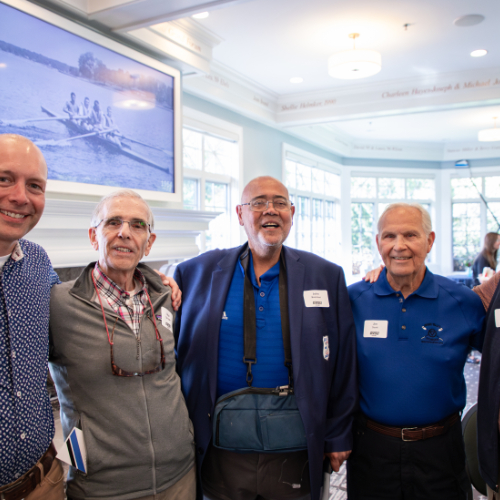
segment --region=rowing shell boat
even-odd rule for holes
[[[114,152],[122,154],[130,158],[158,169],[164,172],[170,173],[170,169],[157,163],[146,157],[132,150],[129,145],[114,142],[106,137],[106,134],[97,134],[87,138],[90,140],[96,140],[107,147]],[[65,118],[61,118],[57,120],[64,124],[71,132],[75,132],[79,134],[84,134],[89,132],[89,130],[69,119]],[[57,118],[57,114],[42,106],[42,111],[51,117]]]

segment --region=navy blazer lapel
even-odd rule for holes
[[[290,330],[292,354],[292,362],[294,378],[297,381],[300,368],[300,346],[302,327],[303,305],[303,296],[304,284],[305,266],[299,261],[300,257],[298,253],[288,247],[283,247],[287,274],[288,288],[288,297],[290,324]]]
[[[238,256],[241,252],[242,246],[231,250],[217,263],[217,268],[213,271],[210,292],[210,311],[207,328],[209,343],[207,346],[207,359],[216,361],[214,362],[209,361],[209,366],[213,367],[209,371],[209,379],[208,381],[213,405],[215,404],[216,396],[217,375],[218,365],[218,352],[219,334],[223,311],[227,295],[232,279]]]

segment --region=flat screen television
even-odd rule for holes
[[[17,0],[0,0],[0,133],[16,133],[28,137],[40,147],[48,163],[48,192],[91,195],[103,195],[117,188],[123,187],[135,189],[146,199],[164,201],[181,201],[181,119],[179,71],[80,25],[32,4]]]

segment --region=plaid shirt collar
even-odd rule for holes
[[[111,309],[120,315],[120,316],[134,332],[137,335],[139,331],[140,321],[145,309],[148,304],[147,283],[142,273],[136,267],[133,278],[141,283],[142,287],[140,292],[131,296],[129,292],[125,291],[106,275],[102,272],[97,261],[93,271],[93,273],[99,294],[105,298]]]

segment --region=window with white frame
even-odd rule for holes
[[[183,130],[183,205],[185,209],[214,211],[221,214],[210,222],[209,229],[202,235],[199,243],[201,252],[217,248],[227,248],[239,243],[239,234],[237,222],[232,207],[237,203],[240,166],[238,141],[234,134],[223,132],[217,136],[213,131],[221,131],[220,125],[216,128],[210,123],[205,127],[202,121],[185,118],[185,126]],[[212,122],[221,120],[211,119]]]
[[[379,177],[353,173],[351,177],[351,233],[352,255],[352,275],[363,274],[372,269],[380,262],[379,254],[376,247],[375,238],[378,220],[383,211],[389,204],[399,202],[417,202],[424,206],[429,212],[433,219],[433,207],[435,196],[435,182],[433,178],[381,176]]]
[[[454,271],[462,271],[468,267],[471,267],[476,256],[482,250],[484,235],[488,232],[500,232],[500,176],[479,176],[451,178],[452,203],[453,267]]]
[[[307,157],[307,153],[302,151],[300,155],[285,148],[284,153],[284,183],[289,190],[290,198],[296,207],[293,225],[286,244],[297,249],[310,251],[330,261],[338,260],[341,242],[340,231],[340,212],[339,208],[340,192],[340,176],[328,162],[313,156]]]

